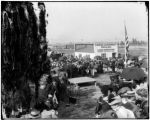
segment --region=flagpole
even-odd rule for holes
[[[126,52],[127,54],[126,47],[126,32],[125,34],[125,69],[127,66],[127,59]]]
[[[125,21],[124,22],[125,35],[125,69],[127,66],[127,33]]]

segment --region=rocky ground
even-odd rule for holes
[[[69,118],[67,119],[76,118],[93,118],[95,117],[95,113],[94,115],[97,99],[98,99],[100,95],[101,97],[101,92],[99,88],[100,87],[95,87],[95,85],[93,84],[87,84],[80,86],[80,88],[78,98],[77,104],[71,104],[71,105],[66,107],[64,103],[60,103],[60,106],[58,111],[59,113],[59,118]],[[97,83],[109,84],[110,82],[110,78],[108,77],[112,74],[108,73],[104,73],[106,74],[101,74],[99,75],[95,78],[93,79],[96,79]]]

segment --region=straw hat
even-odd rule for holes
[[[121,96],[126,97],[134,97],[135,96],[135,92],[133,91],[128,91]]]
[[[120,96],[121,95],[128,92],[129,90],[130,92],[130,88],[128,87],[123,87],[117,92]]]
[[[40,118],[41,117],[40,113],[41,112],[35,109],[34,110],[33,109],[29,115],[29,118]]]
[[[127,91],[127,94],[135,94],[135,91]]]

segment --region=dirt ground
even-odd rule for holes
[[[78,95],[79,93],[78,97],[77,104],[69,104],[71,105],[66,107],[64,103],[60,103],[60,106],[58,111],[59,115],[59,118],[65,118],[69,119],[74,118],[94,118],[95,116],[95,110],[97,99],[98,99],[100,95],[101,97],[101,92],[99,88],[100,87],[95,87],[95,85],[94,84],[86,85],[88,84],[80,86],[80,89]],[[108,77],[112,74],[108,73],[106,74],[101,74],[99,75],[95,78],[93,79],[96,79],[97,83],[109,84],[110,82],[110,78]]]

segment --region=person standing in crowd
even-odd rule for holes
[[[59,102],[60,97],[58,96],[60,96],[59,93],[58,86],[59,88],[59,83],[58,72],[54,71],[51,71],[51,77],[50,90],[50,94],[54,95],[54,92]]]
[[[90,74],[90,66],[88,64],[86,71],[87,76],[91,75]]]
[[[59,73],[59,91],[60,99],[61,101],[66,103],[66,106],[68,106],[69,102],[69,98],[67,88],[67,75],[66,77],[62,71]]]
[[[45,103],[48,97],[49,91],[50,93],[49,89],[50,87],[48,83],[47,85],[47,78],[45,74],[41,77],[41,78],[39,82],[39,87],[38,94],[39,92],[38,97],[38,98],[36,101],[35,98],[33,98],[31,104],[31,108],[39,110],[41,112],[48,107],[46,105]]]
[[[94,77],[94,62],[92,61],[91,60],[90,67],[91,76]]]
[[[102,61],[98,62],[100,63],[100,73],[103,73],[103,62]]]
[[[116,63],[115,65],[116,60],[114,59],[112,59],[111,64],[112,72],[115,72],[115,67]]]
[[[71,63],[71,61],[67,61],[67,64],[68,68],[67,66],[68,77],[71,78],[73,77],[73,67]]]

